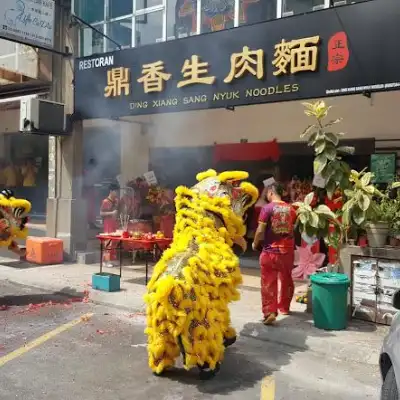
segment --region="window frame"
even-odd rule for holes
[[[132,0],[132,13],[121,16],[110,18],[110,0],[104,0],[104,21],[97,21],[91,25],[95,27],[102,26],[104,35],[109,36],[109,24],[113,22],[117,22],[121,20],[126,20],[131,19],[132,25],[131,47],[136,47],[136,17],[143,15],[147,15],[154,12],[162,12],[162,34],[161,41],[164,42],[168,40],[167,33],[167,26],[168,22],[167,17],[167,1],[171,0],[162,0],[160,4],[142,9],[136,10],[136,6],[137,0]],[[196,34],[201,35],[201,18],[202,14],[201,10],[202,4],[202,0],[197,0],[196,19]],[[234,15],[234,27],[240,27],[240,0],[235,0]],[[276,0],[276,19],[283,18],[284,2],[286,0]],[[79,55],[83,54],[83,48],[80,47],[84,44],[82,40],[82,35],[85,28],[81,27],[79,30]],[[75,14],[78,0],[72,0],[71,10],[72,14]],[[109,45],[109,41],[104,37],[103,46],[103,51],[107,53]],[[323,0],[323,9],[330,8],[330,0]]]

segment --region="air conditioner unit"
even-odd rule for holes
[[[338,0],[340,1],[335,1],[333,2],[333,6],[342,6],[347,4],[347,0]]]
[[[292,16],[294,15],[294,11],[287,11],[282,13],[282,17],[287,17]]]
[[[21,100],[20,115],[20,132],[29,133],[34,133],[48,135],[58,135],[66,133],[66,128],[65,105],[63,104],[37,98],[30,98],[28,99]]]
[[[312,7],[312,11],[317,11],[321,10],[325,8],[325,5],[324,4],[320,4]]]

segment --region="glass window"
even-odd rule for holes
[[[102,35],[90,28],[85,28],[81,30],[81,56],[89,56],[93,54],[100,53],[104,53],[104,38]],[[100,32],[104,32],[103,25],[95,26]]]
[[[283,0],[282,16],[284,17],[293,15],[300,14],[312,11],[316,11],[324,8],[324,0]]]
[[[14,42],[2,39],[0,39],[0,56],[12,54],[16,53],[17,49],[17,44]]]
[[[133,8],[133,0],[109,0],[109,17],[112,18],[116,18],[127,15],[132,14]]]
[[[156,6],[162,5],[164,1],[160,0],[136,0],[136,10],[140,10]],[[117,1],[121,1],[119,0],[114,0]]]
[[[136,30],[135,34],[136,46],[141,46],[158,42],[162,41],[163,19],[162,11],[154,12],[138,16],[136,16]]]
[[[122,46],[122,48],[130,48],[132,41],[132,17],[127,19],[111,22],[108,25],[108,36],[116,42]],[[108,40],[107,43],[107,50],[110,51],[117,49],[116,45]]]
[[[167,0],[167,40],[170,40],[185,37],[196,34],[197,30],[197,0]]]
[[[104,21],[104,10],[105,0],[75,0],[74,7],[75,14],[86,22],[91,24],[97,22]]]
[[[202,0],[201,5],[201,33],[212,32],[230,28],[234,27],[234,16],[235,0]]]
[[[239,19],[239,24],[242,25],[256,23],[269,20],[276,19],[277,0],[240,0]]]
[[[15,53],[10,55],[6,56],[1,56],[0,59],[0,68],[3,68],[7,70],[16,71],[17,69],[16,59],[17,60]],[[1,84],[1,78],[0,80],[0,86]]]

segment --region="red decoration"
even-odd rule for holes
[[[337,189],[333,196],[331,200],[327,197],[325,199],[325,203],[330,209],[330,210],[334,212],[342,208],[343,204],[343,203],[341,200],[342,194],[340,190],[341,189]]]
[[[160,231],[164,233],[165,237],[169,238],[173,238],[173,233],[175,221],[175,219],[174,215],[164,215],[166,216],[161,216],[160,221]]]
[[[330,246],[328,248],[328,260],[329,264],[333,265],[336,264],[336,263],[338,259],[338,251],[334,247]],[[329,225],[329,232],[332,233],[335,231],[335,227],[333,225]]]
[[[223,161],[258,161],[270,159],[276,162],[279,160],[281,153],[277,142],[275,138],[272,142],[245,143],[221,144],[216,144],[214,148],[214,161],[215,163]]]
[[[310,247],[311,252],[314,254],[320,253],[320,241],[318,240],[312,245],[311,246],[302,239],[301,242],[301,247],[303,248]]]
[[[350,54],[346,32],[342,31],[336,33],[329,39],[328,46],[328,66],[327,68],[329,72],[333,72],[338,71],[344,69],[347,65],[349,60]]]

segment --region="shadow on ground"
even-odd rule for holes
[[[0,297],[0,306],[26,306],[32,304],[38,304],[50,302],[57,303],[61,303],[73,300],[78,301],[82,301],[84,294],[83,292],[79,292],[69,287],[65,287],[59,291],[51,293],[35,293],[35,292],[27,294],[11,294]]]
[[[220,372],[212,379],[205,381],[200,380],[197,367],[187,371],[183,369],[175,368],[170,370],[163,375],[160,379],[170,380],[188,386],[195,386],[200,393],[207,394],[216,394],[225,395],[239,390],[243,390],[253,387],[262,380],[262,378],[271,373],[267,366],[261,363],[249,354],[242,353],[244,346],[243,342],[238,341],[235,345],[228,349],[225,354],[225,359],[221,366]]]
[[[49,265],[44,265],[34,264],[24,260],[14,259],[16,260],[4,261],[0,261],[0,265],[12,268],[19,269],[30,269],[44,267]]]
[[[293,337],[286,337],[288,343],[275,342],[269,338],[271,332],[279,336],[283,331],[287,335],[287,328],[293,325],[302,313],[296,314],[281,321],[277,326],[265,326],[261,323],[254,322],[246,324],[241,331],[239,340],[231,347],[226,350],[225,357],[218,374],[214,379],[207,381],[200,381],[197,368],[187,372],[183,369],[175,368],[165,373],[161,379],[174,381],[184,385],[195,386],[200,393],[212,395],[216,394],[225,395],[246,390],[260,384],[263,378],[270,375],[291,363],[293,354],[308,351],[306,341],[310,334],[329,340],[333,333],[317,330],[310,332],[306,331],[302,333],[297,330]],[[269,353],[266,359],[266,349],[273,349]]]

